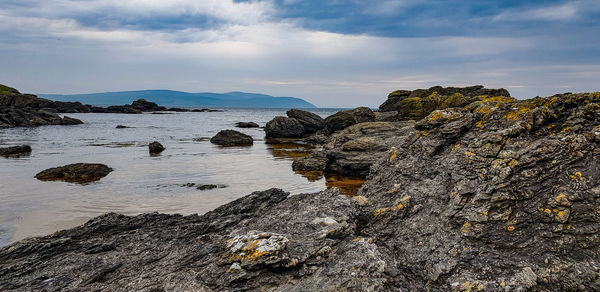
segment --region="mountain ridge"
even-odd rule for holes
[[[167,106],[190,107],[232,107],[255,108],[316,108],[316,106],[300,98],[292,97],[276,97],[264,94],[250,93],[235,91],[223,93],[202,92],[196,93],[163,89],[153,89],[149,90],[118,91],[81,94],[36,94],[40,97],[60,101],[78,101],[85,104],[98,105],[113,105],[117,104],[130,103],[135,100],[140,99],[150,100],[159,104]]]

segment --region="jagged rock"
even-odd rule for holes
[[[461,88],[450,87],[444,88],[440,86],[432,87],[428,89],[419,89],[412,91],[400,90],[390,93],[387,100],[378,108],[380,112],[398,111],[397,119],[401,120],[420,119],[428,115],[435,110],[437,110],[454,107],[463,107],[475,101],[481,100],[490,97],[510,97],[510,93],[504,89],[487,89],[480,85]]]
[[[303,126],[305,131],[303,134],[310,134],[315,132],[324,128],[324,119],[318,115],[307,111],[296,109],[291,109],[286,112],[286,114],[289,118],[293,118],[299,121]]]
[[[336,174],[357,177],[366,177],[372,164],[380,159],[384,156],[386,151],[399,140],[414,132],[414,122],[408,121],[406,122],[369,122],[356,124],[334,134],[328,138],[321,149],[316,149],[309,155],[305,157],[295,159],[292,165],[294,170],[315,171],[323,171],[330,174]]]
[[[266,124],[265,128],[266,138],[297,138],[301,137],[305,133],[305,129],[299,121],[293,118],[277,116]]]
[[[351,110],[346,110],[340,111],[330,116],[325,119],[325,127],[328,132],[331,133],[341,130],[358,123],[369,122],[375,121],[375,114],[369,108],[365,107],[361,107]]]
[[[240,132],[233,130],[222,130],[209,140],[211,143],[223,146],[246,146],[253,145],[253,138],[250,136]]]
[[[253,122],[237,122],[236,125],[236,127],[241,128],[258,128],[259,126],[259,125]]]
[[[365,185],[359,191],[359,197],[347,198],[334,189],[313,194],[289,195],[277,189],[254,193],[200,216],[145,214],[133,217],[111,214],[100,216],[79,227],[42,237],[26,239],[0,249],[0,290],[93,290],[116,291],[134,290],[261,291],[472,291],[600,291],[600,160],[600,93],[586,94],[569,94],[519,101],[508,98],[483,99],[462,107],[434,111],[403,134],[389,138],[390,148],[372,167]],[[350,131],[336,138],[336,145],[365,137],[365,132],[395,127],[390,123]]]
[[[148,147],[149,147],[149,150],[150,154],[156,154],[160,153],[165,150],[165,148],[162,144],[157,141],[153,141],[155,142],[151,142]]]
[[[21,146],[4,147],[0,148],[0,156],[21,156],[28,155],[32,152],[32,148],[28,145],[19,145]]]
[[[80,163],[76,163],[59,167],[47,169],[35,175],[35,177],[40,180],[46,181],[59,180],[69,182],[85,183],[98,180],[104,177],[114,170],[113,169],[103,164]]]

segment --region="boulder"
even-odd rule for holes
[[[260,126],[256,123],[252,122],[237,122],[236,125],[236,127],[241,128],[257,128]]]
[[[165,147],[160,143],[156,141],[152,142],[148,145],[149,149],[150,154],[156,154],[160,153],[165,150]]]
[[[352,110],[346,110],[340,111],[330,116],[325,119],[325,127],[328,132],[331,133],[341,130],[358,123],[369,122],[375,122],[375,115],[372,110],[366,107],[359,107]]]
[[[287,117],[277,116],[266,124],[265,128],[266,138],[297,138],[302,137],[305,132],[305,129],[301,123],[296,119]]]
[[[35,175],[35,177],[40,180],[45,181],[61,180],[61,181],[81,183],[96,181],[104,177],[114,170],[113,169],[103,164],[81,163],[76,163],[54,168],[47,169]]]
[[[299,121],[305,129],[305,133],[313,133],[324,128],[325,124],[324,123],[324,119],[318,115],[307,111],[296,109],[291,109],[286,112],[286,114],[289,118],[293,118]]]
[[[0,150],[0,156],[6,156],[4,157],[13,156],[21,156],[28,155],[32,152],[32,148],[28,145],[19,145],[21,146],[1,147]]]
[[[248,146],[253,145],[253,138],[250,136],[240,132],[233,130],[222,130],[209,140],[211,143],[223,146]]]

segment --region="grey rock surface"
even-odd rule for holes
[[[246,146],[253,145],[253,138],[250,136],[240,132],[233,130],[222,130],[209,140],[211,143],[223,146]]]
[[[298,138],[303,136],[306,130],[302,124],[296,119],[287,117],[277,116],[266,124],[265,129],[265,133],[267,138]]]
[[[518,101],[508,98],[481,99],[464,107],[436,110],[407,129],[394,124],[352,128],[334,142],[355,153],[373,147],[370,141],[352,141],[376,136],[374,129],[399,131],[382,157],[371,166],[367,181],[354,198],[342,196],[336,189],[292,196],[278,189],[256,192],[200,216],[145,214],[133,217],[111,214],[100,216],[79,227],[42,237],[26,239],[0,249],[0,291],[46,290],[157,291],[482,291],[599,291],[600,284],[600,93],[556,95],[552,97]]]

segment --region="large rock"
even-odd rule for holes
[[[414,132],[414,122],[406,121],[408,122],[366,122],[353,125],[330,136],[321,148],[317,148],[308,156],[295,159],[292,165],[292,169],[300,171],[321,171],[325,173],[357,177],[365,177],[368,175],[371,165],[383,157],[388,149],[399,141]]]
[[[287,117],[277,116],[266,124],[265,128],[266,138],[297,138],[302,137],[305,132],[304,126],[296,119]]]
[[[76,163],[58,167],[47,169],[35,175],[35,177],[40,180],[47,181],[59,180],[69,182],[85,183],[98,180],[104,177],[114,170],[113,169],[103,164],[81,163]]]
[[[253,138],[250,136],[240,132],[233,130],[222,130],[209,140],[211,143],[223,146],[246,146],[253,145]]]
[[[5,157],[12,156],[21,156],[28,155],[32,152],[32,148],[28,145],[19,145],[21,146],[1,147],[0,148],[0,156],[7,156]]]
[[[324,119],[318,115],[307,111],[296,109],[291,109],[286,112],[286,114],[289,118],[293,118],[299,121],[305,129],[305,134],[313,133],[324,128]]]
[[[489,291],[600,291],[600,163],[597,158],[600,151],[600,93],[592,94],[571,94],[521,101],[500,98],[475,102],[465,107],[435,111],[415,124],[411,132],[397,139],[388,150],[372,167],[366,183],[354,198],[343,197],[335,190],[291,196],[277,189],[254,193],[202,215],[179,216],[153,213],[131,217],[114,214],[100,216],[79,227],[42,237],[26,239],[0,249],[0,290],[47,291],[82,290],[127,291],[131,290],[166,291]],[[364,149],[359,142],[350,149]]]
[[[433,111],[443,109],[454,107],[463,107],[475,101],[493,97],[510,97],[510,93],[504,89],[487,89],[480,85],[462,88],[450,87],[444,88],[440,86],[432,87],[428,89],[419,89],[411,91],[400,90],[390,93],[387,100],[379,107],[379,111],[384,112],[398,111],[397,119],[401,120],[420,119],[428,115]]]
[[[329,133],[333,133],[337,131],[342,130],[348,127],[358,123],[369,122],[374,122],[376,118],[372,110],[366,107],[359,107],[352,110],[346,110],[340,111],[330,116],[325,119],[325,125],[326,129]]]

